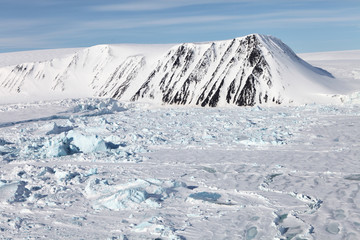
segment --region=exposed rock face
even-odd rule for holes
[[[131,56],[126,59],[125,62],[120,65],[106,82],[104,86],[101,87],[100,91],[99,96],[103,97],[110,96],[113,98],[119,98],[123,95],[130,85],[135,79],[142,67],[146,64],[144,56]]]
[[[192,104],[215,107],[221,99],[230,104],[235,104],[241,106],[252,106],[258,103],[265,103],[270,100],[268,92],[271,92],[272,84],[272,78],[269,66],[263,55],[264,53],[260,47],[261,43],[257,35],[250,35],[243,38],[209,44],[205,51],[194,44],[183,44],[172,49],[167,53],[164,61],[160,61],[156,68],[152,71],[148,78],[131,99],[135,101],[141,98],[154,98],[156,92],[161,94],[162,102],[170,104]],[[281,102],[278,95],[271,96],[277,103]]]
[[[239,38],[223,41],[208,43],[187,43],[174,46],[167,50],[156,58],[150,58],[141,53],[130,55],[114,54],[112,45],[100,45],[83,50],[67,58],[38,63],[28,63],[10,67],[0,68],[0,88],[4,91],[17,92],[28,91],[27,86],[44,83],[49,86],[49,91],[65,92],[72,88],[82,86],[88,90],[91,96],[109,97],[124,100],[139,101],[153,101],[165,104],[194,105],[215,107],[221,105],[253,106],[259,104],[279,104],[292,99],[286,94],[286,89],[289,84],[287,80],[291,76],[288,64],[298,65],[314,74],[332,76],[327,73],[314,68],[303,61],[284,44],[279,40],[272,37],[254,34]]]

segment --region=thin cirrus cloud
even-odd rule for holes
[[[215,0],[197,0],[199,1],[181,0],[176,1],[170,0],[159,0],[155,1],[136,1],[125,3],[113,4],[109,4],[97,5],[90,7],[91,10],[98,11],[145,11],[162,10],[180,7],[190,6],[197,5],[211,4],[222,3],[220,4],[231,3],[247,2],[250,0],[225,0],[221,1]]]
[[[20,30],[39,26],[44,25],[44,20],[28,19],[1,19],[0,24],[0,33],[6,31],[12,31],[16,30],[18,31]],[[48,19],[47,22],[49,21]]]
[[[360,16],[356,15],[352,15],[342,16],[342,10],[295,10],[293,11],[282,11],[260,14],[238,15],[209,15],[197,16],[175,17],[163,17],[159,16],[151,18],[146,18],[142,16],[124,19],[88,21],[81,23],[81,28],[92,29],[128,29],[146,27],[168,26],[175,25],[192,25],[197,24],[201,25],[215,22],[219,23],[228,22],[227,27],[236,26],[236,28],[241,28],[248,29],[249,27],[254,27],[257,25],[277,27],[287,27],[289,22],[294,24],[309,23],[347,23],[352,24],[355,22],[360,21]],[[251,25],[243,25],[239,26],[238,23],[246,23]]]
[[[68,0],[36,0],[32,1],[20,0],[16,2],[9,0],[4,0],[0,13],[0,51],[9,51],[10,49],[74,47],[75,46],[89,46],[101,43],[119,43],[123,42],[144,43],[160,43],[206,41],[216,39],[226,39],[244,35],[255,32],[274,35],[289,41],[288,39],[302,43],[297,39],[305,39],[309,34],[318,36],[318,39],[333,37],[340,38],[341,34],[351,35],[354,40],[353,48],[358,48],[356,43],[359,38],[360,4],[356,4],[358,0],[345,0],[341,2],[333,0],[217,0],[121,0],[109,0],[105,1],[89,0],[84,3]]]
[[[196,17],[198,16],[190,17],[163,18],[157,18],[150,20],[146,18],[138,18],[130,20],[117,20],[89,21],[82,23],[81,28],[83,27],[99,29],[126,29],[146,27],[166,26],[186,24],[206,23],[224,21],[235,20],[241,18],[238,16],[220,16],[214,15],[212,16],[206,16]]]
[[[40,37],[34,36],[28,36],[25,38],[22,36],[18,37],[0,37],[0,50],[2,50],[6,48],[11,49],[18,48],[18,46],[21,46],[21,48],[40,48],[49,47],[51,46],[51,42],[45,40]]]
[[[233,3],[234,4],[242,4],[257,5],[262,6],[268,5],[270,9],[277,8],[274,6],[278,5],[280,6],[285,5],[295,7],[305,3],[310,3],[315,0],[295,0],[290,1],[286,0],[274,0],[270,1],[266,0],[199,0],[195,1],[191,0],[153,0],[151,1],[139,0],[130,1],[121,3],[105,4],[94,5],[89,7],[90,10],[102,12],[111,12],[120,11],[127,12],[146,11],[163,10],[182,7],[194,6],[199,5],[197,6],[215,5],[213,4],[225,5]],[[324,5],[328,0],[316,0],[318,4],[319,3],[323,2]],[[348,0],[353,1],[355,0]]]

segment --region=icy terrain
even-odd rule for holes
[[[229,239],[360,239],[359,193],[360,185],[359,152],[360,122],[360,106],[349,102],[341,106],[308,105],[295,107],[249,108],[182,108],[158,107],[146,104],[123,103],[107,99],[75,99],[69,100],[0,106],[0,236],[5,239]]]
[[[304,54],[299,55],[315,67],[323,68],[342,84],[352,87],[352,95],[336,95],[337,105],[312,104],[292,106],[221,107],[213,108],[167,106],[94,98],[74,98],[51,101],[33,101],[53,98],[55,94],[44,91],[27,99],[0,91],[0,187],[0,239],[247,239],[360,239],[359,193],[360,189],[359,146],[360,130],[359,51]],[[46,51],[35,54],[19,53],[0,55],[0,64],[12,63],[21,64],[25,61],[47,61],[55,56],[59,58],[69,54],[71,63],[74,48],[56,51]],[[152,46],[145,51],[146,59],[158,58]],[[136,52],[138,47],[144,52],[144,46],[127,46],[128,55]],[[97,68],[88,67],[96,72],[106,65],[102,58],[93,57],[101,63]],[[314,85],[302,83],[305,90]],[[170,46],[157,46],[157,50],[166,49]],[[129,61],[129,66],[137,68],[135,62]],[[110,46],[121,51],[123,46]],[[78,88],[74,88],[72,94],[78,94]],[[52,83],[45,83],[43,90]],[[31,99],[29,103],[18,102]],[[119,68],[116,77],[123,71]],[[310,67],[314,72],[320,69]],[[132,60],[142,60],[135,56]],[[30,92],[36,88],[27,88]]]

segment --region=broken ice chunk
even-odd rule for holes
[[[4,145],[12,144],[12,143],[5,140],[1,138],[0,139],[0,146],[6,146]]]
[[[27,183],[23,181],[19,181],[21,182],[13,183],[2,183],[0,186],[0,200],[6,201],[10,203],[19,202],[25,202],[29,197],[31,193],[31,191],[25,187]]]
[[[116,210],[130,208],[134,207],[138,204],[139,204],[143,202],[149,197],[147,192],[142,189],[138,188],[129,188],[131,189],[126,189],[119,191],[116,193],[109,196],[101,197],[103,198],[98,199],[94,205],[94,209],[100,209],[104,207],[111,210]]]
[[[93,135],[87,136],[75,131],[70,131],[67,136],[68,139],[73,139],[73,144],[77,147],[78,147],[81,152],[86,153],[97,152],[102,151],[106,151],[107,148],[104,140],[95,135]]]
[[[64,126],[66,127],[59,126],[54,122],[51,130],[46,133],[46,135],[55,134],[59,134],[65,132],[67,132],[74,129],[73,127],[69,126]]]

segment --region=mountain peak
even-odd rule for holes
[[[186,43],[175,45],[154,46],[136,45],[99,45],[84,49],[64,58],[41,62],[22,64],[10,67],[0,68],[0,91],[12,95],[20,94],[37,95],[39,91],[54,94],[78,97],[80,89],[81,96],[87,96],[110,97],[123,100],[140,101],[147,101],[166,104],[210,106],[211,107],[228,105],[251,106],[262,104],[270,105],[277,104],[302,103],[313,100],[320,94],[332,93],[330,87],[334,82],[333,76],[325,71],[314,67],[303,61],[286,45],[276,37],[254,33],[246,36],[223,41],[200,43]]]

